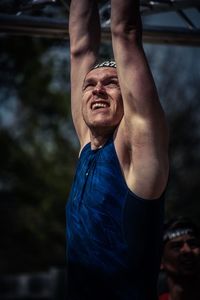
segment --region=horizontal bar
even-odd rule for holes
[[[0,14],[0,33],[4,34],[24,36],[45,37],[49,38],[62,39],[67,39],[69,38],[67,21],[62,19],[57,20],[49,18],[41,17],[15,16]],[[166,26],[144,26],[143,31],[143,38],[144,42],[150,43],[165,44],[174,44],[185,45],[200,46],[200,30],[196,29],[178,28]],[[102,39],[106,41],[110,40],[110,31],[106,28],[102,28]]]

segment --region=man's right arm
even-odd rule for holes
[[[74,124],[81,146],[82,146],[89,141],[89,134],[88,129],[82,117],[81,107],[82,95],[82,87],[84,79],[86,75],[96,61],[100,40],[100,24],[99,20],[98,7],[96,1],[92,0],[71,0],[69,22],[70,47],[71,65],[71,104],[72,116]]]

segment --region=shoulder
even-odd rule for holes
[[[159,300],[169,300],[169,294],[167,291],[166,293],[159,295]]]

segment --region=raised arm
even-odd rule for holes
[[[117,65],[117,69],[124,106],[124,117],[120,125],[116,138],[116,147],[125,176],[128,185],[132,191],[144,198],[151,199],[159,197],[165,188],[168,176],[168,130],[163,110],[159,101],[153,78],[146,59],[142,44],[142,27],[139,9],[139,0],[111,0],[111,26],[113,50]]]
[[[100,41],[100,33],[99,16],[98,11],[97,4],[95,0],[71,0],[70,10],[69,25],[70,44],[71,64],[71,104],[72,116],[75,128],[80,141],[81,145],[84,145],[89,139],[89,135],[88,130],[83,120],[81,111],[82,91],[82,87],[85,76],[90,69],[95,63]]]

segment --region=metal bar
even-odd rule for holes
[[[171,27],[151,26],[146,26],[148,27],[144,27],[144,42],[150,43],[165,44],[171,44],[185,46],[200,46],[200,30],[194,30],[184,29]]]
[[[193,23],[186,15],[182,10],[177,10],[176,12],[187,25],[189,29],[196,29],[195,25]]]
[[[164,13],[172,11],[185,9],[190,8],[198,8],[200,7],[200,3],[199,0],[165,0],[153,1],[149,0],[147,1],[141,1],[140,3],[141,11],[142,15],[146,15],[158,13]]]
[[[30,1],[26,3],[24,3],[20,5],[19,4],[19,8],[17,12],[15,13],[18,15],[19,15],[27,11],[33,11],[37,9],[41,9],[48,5],[50,5],[55,4],[56,0],[36,0],[34,1]]]
[[[19,17],[7,15],[0,15],[0,33],[5,34],[25,36],[43,37],[59,39],[68,39],[68,28],[66,20],[54,20],[50,18],[21,16]],[[200,46],[200,29],[195,29],[191,30],[172,27],[146,26],[144,26],[143,31],[143,38],[144,42],[152,43],[165,44],[172,44],[187,45]],[[110,32],[108,28],[103,28],[102,37],[103,41],[110,40]]]

